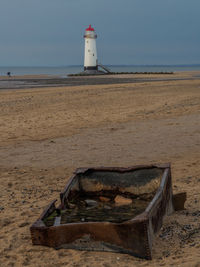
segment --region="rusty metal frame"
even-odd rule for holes
[[[63,209],[65,204],[64,200],[67,198],[72,182],[77,178],[77,174],[82,174],[89,170],[102,171],[115,171],[123,173],[140,169],[156,168],[160,168],[164,170],[160,185],[155,195],[143,213],[142,213],[130,220],[121,223],[103,222],[87,222],[71,223],[48,227],[44,224],[42,220],[47,217],[50,213],[56,209],[55,204],[56,200],[52,201],[37,220],[30,228],[32,239],[32,243],[35,245],[43,245],[56,248],[63,247],[69,247],[73,248],[73,242],[85,236],[89,236],[92,242],[102,242],[107,247],[106,251],[110,251],[130,254],[139,257],[147,259],[152,259],[152,245],[154,236],[159,230],[161,228],[164,216],[170,214],[176,209],[173,200],[176,199],[180,200],[179,196],[174,198],[172,192],[172,185],[170,164],[158,164],[154,165],[143,165],[125,168],[111,167],[87,168],[81,168],[76,170],[63,191],[60,195],[61,202],[59,208]],[[186,199],[186,195],[182,196],[183,201],[182,208]]]

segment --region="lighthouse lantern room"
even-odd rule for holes
[[[84,37],[85,41],[85,46],[84,63],[84,69],[85,71],[90,70],[98,70],[97,50],[96,47],[96,40],[97,36],[95,32],[94,28],[90,27],[92,26],[90,24],[89,26],[85,31]]]

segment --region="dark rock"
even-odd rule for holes
[[[200,217],[200,211],[199,210],[194,212],[193,211],[192,216],[195,216]]]
[[[193,229],[191,228],[193,227],[189,224],[185,225],[183,225],[182,230],[186,230],[185,231]]]
[[[25,223],[22,223],[18,226],[20,227],[24,227],[30,224],[27,222],[23,222]]]
[[[88,199],[84,201],[86,202],[85,203],[88,205],[86,206],[93,207],[98,205],[98,202],[94,200]]]
[[[163,251],[163,256],[166,257],[170,256],[170,252],[168,251]]]
[[[4,210],[4,207],[0,206],[0,211]]]

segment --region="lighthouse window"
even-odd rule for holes
[[[87,51],[90,52],[90,50]]]
[[[93,55],[94,57],[94,54]]]

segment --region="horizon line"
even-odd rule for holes
[[[183,67],[196,66],[200,66],[200,63],[196,64],[102,64],[106,66],[120,67],[124,66],[131,67]],[[83,67],[83,65],[76,64],[72,65],[71,64],[69,65],[50,65],[46,66],[34,65],[22,65],[4,66],[0,66],[0,68],[35,68],[53,68],[76,67]]]

